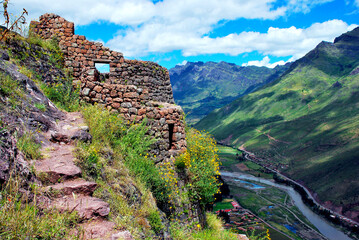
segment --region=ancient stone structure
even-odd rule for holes
[[[65,66],[73,73],[74,79],[74,83],[81,85],[81,98],[85,101],[91,103],[96,103],[105,107],[109,110],[118,112],[123,116],[126,121],[138,123],[147,118],[150,128],[149,134],[153,136],[158,140],[152,149],[152,153],[160,161],[173,155],[186,148],[183,115],[181,107],[174,105],[172,89],[170,82],[168,70],[153,62],[130,60],[126,60],[121,53],[111,50],[100,43],[89,41],[83,36],[74,34],[74,24],[55,14],[45,14],[40,17],[40,22],[32,21],[30,25],[32,31],[45,39],[55,39],[59,41],[60,47],[64,54]],[[109,64],[110,73],[102,74],[95,67],[96,63],[102,63]]]

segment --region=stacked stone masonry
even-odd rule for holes
[[[45,14],[40,17],[40,22],[32,21],[30,25],[31,31],[37,34],[44,39],[55,39],[59,41],[60,47],[64,54],[65,66],[73,73],[74,83],[81,85],[81,98],[85,101],[91,103],[96,103],[105,107],[109,110],[117,112],[123,116],[126,121],[138,123],[147,118],[150,127],[149,134],[153,136],[158,140],[151,150],[153,155],[156,155],[157,161],[161,161],[184,150],[186,146],[184,127],[183,112],[181,107],[174,105],[173,95],[168,70],[153,62],[130,60],[126,60],[121,53],[111,50],[100,43],[89,41],[83,36],[74,34],[74,24],[55,14]],[[109,64],[110,71],[106,74],[102,74],[98,72],[95,66],[96,63],[104,63]]]

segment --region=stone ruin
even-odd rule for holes
[[[149,134],[157,139],[157,141],[152,148],[151,152],[156,158],[157,163],[177,154],[186,148],[184,121],[183,117],[184,113],[180,106],[174,105],[173,95],[168,70],[153,62],[132,60],[126,60],[120,52],[113,51],[98,42],[86,40],[85,36],[74,35],[74,24],[55,14],[45,14],[40,17],[39,21],[32,21],[30,25],[30,30],[44,39],[55,39],[59,41],[59,45],[64,55],[65,67],[72,72],[74,79],[74,85],[80,85],[81,89],[80,95],[81,99],[89,103],[101,105],[113,112],[117,112],[127,121],[131,123],[139,123],[147,117],[149,128]],[[95,63],[109,64],[109,73],[101,73],[95,68]]]

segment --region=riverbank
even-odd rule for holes
[[[237,172],[242,173],[250,174],[253,176],[260,177],[260,179],[269,180],[274,183],[274,179],[281,181],[276,172],[266,166],[261,165],[259,161],[249,161],[253,159],[248,159],[248,152],[243,151],[229,146],[219,145],[219,154],[222,161],[221,171]],[[298,196],[298,197],[308,209],[313,212],[313,214],[319,217],[322,214],[313,211],[303,197],[301,197],[305,195],[305,190],[302,191],[301,192],[297,186],[295,191],[293,185],[293,190]],[[339,228],[343,231],[351,235],[351,238],[355,239],[359,239],[357,235],[350,231],[352,229],[345,228],[335,222],[330,221],[334,219],[328,219],[334,226]],[[260,198],[256,195],[252,196],[256,198]],[[246,190],[240,189],[241,192]],[[240,199],[243,200],[243,195]],[[325,221],[323,217],[322,221]],[[298,189],[299,193],[296,192]],[[284,184],[280,186],[285,186]],[[289,185],[289,181],[287,184]]]
[[[237,149],[243,153],[243,157],[247,160],[256,163],[264,168],[268,171],[273,173],[273,178],[276,182],[290,186],[294,188],[301,196],[304,203],[313,211],[335,225],[344,228],[348,234],[352,235],[357,239],[359,239],[359,223],[342,215],[327,208],[322,205],[313,197],[311,193],[306,187],[299,183],[282,174],[278,171],[273,169],[268,166],[261,164],[263,161],[255,156],[254,154],[247,151],[243,149]]]

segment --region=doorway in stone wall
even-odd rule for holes
[[[174,145],[173,144],[173,140],[174,128],[174,124],[168,124],[169,130],[169,150],[171,150]]]

